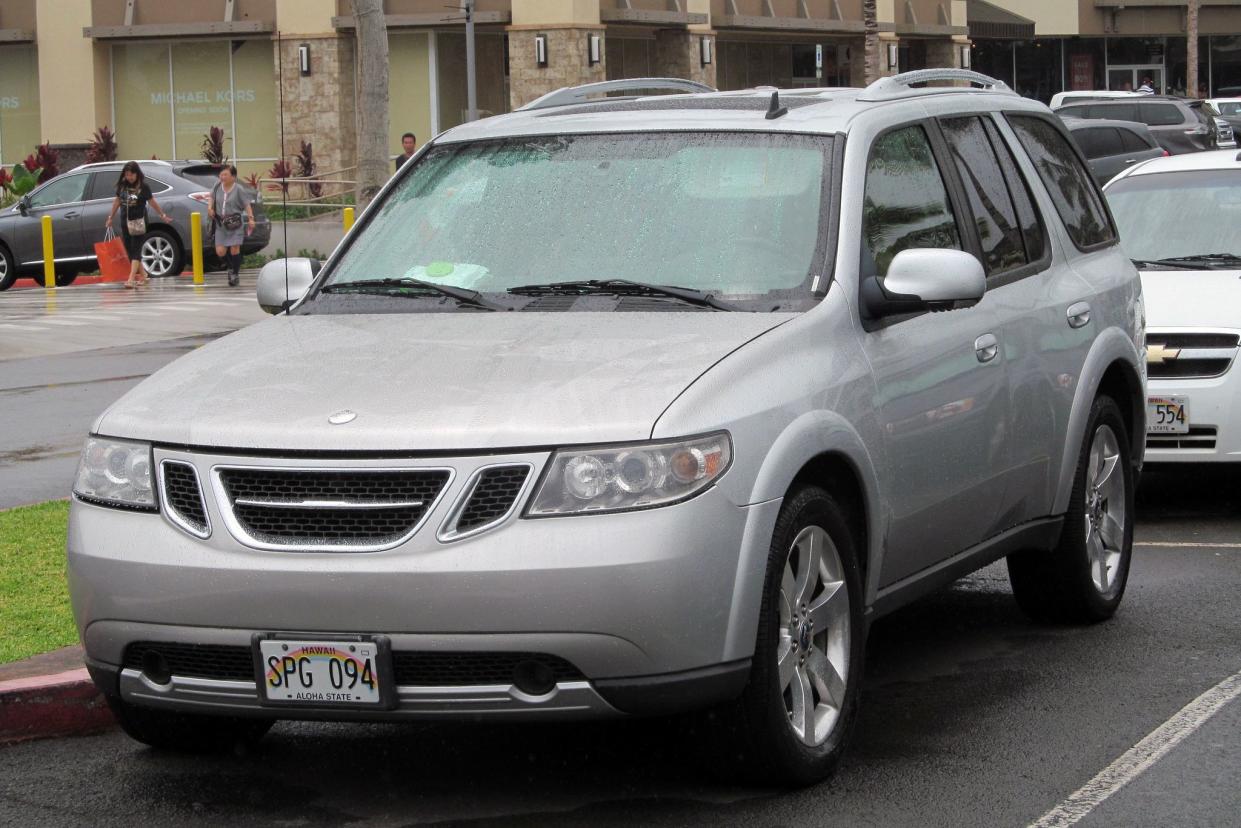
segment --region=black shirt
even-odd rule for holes
[[[407,156],[402,154],[397,157],[395,164],[395,171],[399,172],[404,165],[415,156],[411,155]]]
[[[122,186],[118,188],[117,195],[125,211],[126,220],[145,218],[147,202],[152,198],[152,191],[144,181],[139,187]]]

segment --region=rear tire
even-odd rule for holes
[[[1095,623],[1113,616],[1125,592],[1131,559],[1134,518],[1134,474],[1130,459],[1130,440],[1120,408],[1112,398],[1103,395],[1094,401],[1081,449],[1068,510],[1058,546],[1053,551],[1029,550],[1008,556],[1008,568],[1014,595],[1021,609],[1035,621],[1054,623]]]
[[[62,273],[58,272],[56,273],[55,282],[57,286],[67,286],[72,284],[80,274],[76,271]]]
[[[861,579],[855,542],[849,530],[845,512],[828,492],[818,487],[805,487],[788,496],[778,517],[770,550],[759,619],[757,639],[749,681],[740,699],[721,712],[725,726],[723,750],[738,759],[748,781],[792,787],[812,784],[827,778],[841,762],[855,718],[862,675],[865,635]]]
[[[247,748],[257,743],[274,724],[273,720],[222,717],[183,713],[135,706],[113,697],[108,699],[109,706],[124,732],[135,740],[156,748],[189,753],[214,753],[230,751],[240,746]]]

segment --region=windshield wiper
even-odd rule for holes
[[[1241,256],[1231,253],[1210,253],[1166,258],[1157,261],[1162,264],[1174,264],[1204,262],[1219,265],[1232,265],[1241,264]]]
[[[566,295],[601,293],[620,295],[642,295],[674,298],[693,305],[709,307],[723,311],[743,311],[737,305],[718,299],[712,294],[688,288],[645,283],[622,279],[597,279],[524,285],[508,289],[509,293],[521,295],[558,294]]]
[[[320,293],[344,293],[348,292],[367,293],[378,293],[384,295],[408,295],[399,292],[400,288],[418,290],[452,298],[465,305],[493,311],[506,311],[508,308],[483,298],[479,292],[472,290],[449,285],[442,285],[409,277],[395,278],[367,279],[326,285],[320,289]]]
[[[1132,263],[1138,268],[1157,267],[1165,267],[1177,269],[1185,269],[1192,270],[1199,268],[1179,261],[1166,259],[1156,260],[1151,260],[1131,259]]]

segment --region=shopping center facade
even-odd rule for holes
[[[204,134],[215,125],[225,130],[227,152],[246,171],[264,171],[309,140],[322,173],[356,163],[356,89],[368,80],[358,76],[351,0],[0,0],[0,161],[12,165],[46,140],[76,161],[93,130],[105,124],[116,131],[122,158],[197,158]],[[864,83],[862,0],[475,0],[478,107],[483,115],[508,111],[560,86],[614,78],[657,76],[689,77],[723,89],[855,85]],[[1148,73],[1171,92],[1184,84],[1184,5],[1166,0],[1055,0],[877,0],[881,75],[914,68],[970,65],[1008,81],[1024,94],[1045,99],[1060,89],[1118,87]],[[390,70],[390,148],[396,154],[403,132],[414,132],[421,141],[466,119],[465,23],[455,0],[385,0]],[[1200,78],[1215,93],[1241,83],[1241,0],[1203,0]]]

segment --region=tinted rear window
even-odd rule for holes
[[[1125,152],[1141,152],[1156,148],[1156,146],[1148,134],[1140,133],[1132,129],[1125,129],[1123,128],[1119,130]]]
[[[200,165],[182,169],[178,174],[183,178],[203,186],[208,189],[214,186],[218,181],[219,171],[223,168],[219,166]]]
[[[1151,126],[1169,126],[1183,123],[1185,119],[1181,109],[1174,104],[1168,103],[1141,103],[1139,107],[1139,121]]]

